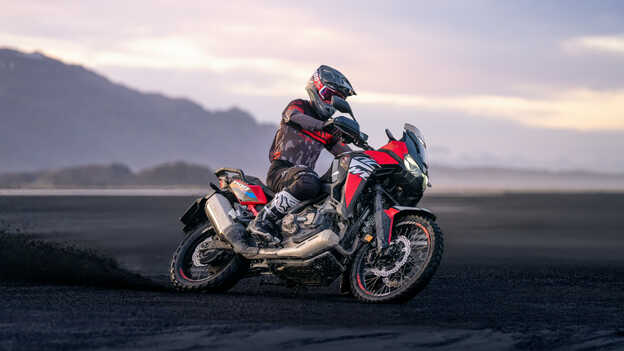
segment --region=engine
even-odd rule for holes
[[[333,227],[335,210],[329,209],[323,204],[306,207],[299,212],[288,214],[282,219],[281,232],[284,246],[289,246],[289,244],[296,244],[326,229],[330,229]]]

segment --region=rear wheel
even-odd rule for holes
[[[443,234],[434,221],[417,215],[409,215],[397,220],[393,227],[392,238],[389,247],[378,253],[377,248],[372,245],[367,245],[360,248],[352,262],[350,275],[351,291],[361,301],[373,303],[383,303],[406,302],[420,292],[428,283],[433,276],[439,265],[443,251]]]
[[[218,237],[211,226],[204,225],[185,237],[179,245],[172,259],[170,266],[170,279],[173,285],[177,290],[184,291],[222,292],[227,290],[236,284],[244,275],[248,267],[247,262],[241,257],[234,253],[230,245]]]

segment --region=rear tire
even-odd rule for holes
[[[248,264],[245,259],[234,253],[230,246],[221,241],[220,246],[225,246],[230,248],[216,249],[210,251],[215,259],[208,264],[198,263],[197,252],[197,247],[206,241],[220,241],[213,228],[208,225],[203,225],[185,237],[178,246],[173,256],[170,266],[170,279],[174,288],[179,291],[208,292],[224,292],[234,286],[245,274],[248,268]]]
[[[358,300],[368,303],[406,303],[425,288],[435,273],[441,261],[444,248],[443,233],[435,222],[431,219],[416,215],[408,215],[396,220],[393,229],[391,246],[399,247],[397,256],[406,255],[404,264],[388,262],[385,267],[376,263],[381,259],[376,257],[372,260],[375,264],[368,263],[371,257],[375,257],[376,248],[372,245],[366,245],[360,248],[356,254],[350,267],[350,280],[351,292]],[[421,267],[413,273],[411,267],[418,267],[410,262],[418,262],[411,254],[412,250],[416,256],[424,257]],[[419,251],[425,241],[427,242],[427,251],[425,256]],[[419,241],[412,241],[414,237],[422,239]],[[392,285],[399,285],[393,290]],[[407,276],[411,272],[414,276]],[[402,256],[397,261],[402,261]],[[410,246],[407,250],[404,246]],[[405,245],[408,241],[410,245]]]

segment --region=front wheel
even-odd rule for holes
[[[362,301],[372,303],[387,303],[406,302],[425,288],[439,266],[444,248],[442,232],[434,221],[417,215],[408,215],[397,220],[393,227],[392,234],[392,239],[388,247],[379,254],[373,245],[367,245],[360,248],[352,262],[350,277],[351,290],[354,296]]]
[[[170,266],[170,279],[174,287],[180,291],[223,292],[235,285],[244,275],[248,267],[247,262],[241,257],[234,253],[230,245],[219,238],[215,233],[212,227],[208,225],[203,225],[188,235],[182,240],[173,256]]]

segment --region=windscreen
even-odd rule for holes
[[[428,154],[427,147],[425,141],[424,136],[420,130],[414,126],[406,123],[404,126],[405,131],[411,142],[406,141],[407,146],[410,153],[419,164],[426,175],[428,172]]]

